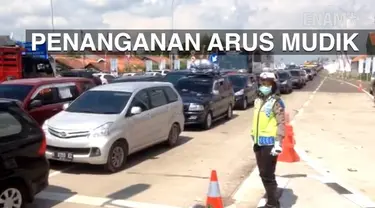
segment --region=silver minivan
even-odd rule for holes
[[[99,86],[91,89],[85,92],[74,101],[64,107],[65,110],[52,117],[44,123],[43,127],[47,140],[47,150],[46,155],[48,159],[80,163],[99,164],[103,164],[108,171],[112,172],[116,172],[124,168],[127,156],[138,151],[159,143],[164,142],[170,146],[174,146],[178,143],[179,135],[183,131],[185,119],[183,113],[183,106],[182,99],[174,88],[172,84],[165,82],[126,82]]]

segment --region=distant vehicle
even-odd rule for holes
[[[305,82],[304,75],[303,75],[301,70],[291,70],[289,71],[292,77],[292,81],[293,87],[297,88],[298,89],[304,88],[302,87],[305,86]]]
[[[153,72],[147,72],[143,73],[146,75],[157,76],[161,76],[163,75],[159,72],[151,71]]]
[[[306,71],[302,69],[300,70],[305,83],[305,84],[309,81],[309,77]]]
[[[231,73],[227,75],[227,76],[233,87],[235,94],[235,107],[237,107],[243,110],[247,109],[249,106],[253,104],[257,96],[257,88],[258,90],[257,84],[255,81],[255,79],[251,79],[252,76],[250,74],[236,73]]]
[[[139,72],[137,73],[126,73],[122,74],[123,77],[130,76],[140,76],[145,74],[143,72]]]
[[[66,78],[60,77],[62,78],[38,78],[22,79],[7,81],[0,84],[0,98],[6,98],[20,101],[23,107],[41,126],[44,121],[61,111],[64,103],[72,101],[85,91],[96,86],[92,80],[84,78],[74,77]]]
[[[280,92],[285,94],[292,93],[293,89],[293,87],[292,76],[289,71],[288,71],[281,70],[277,72],[279,78],[280,86]]]
[[[307,75],[307,79],[310,81],[312,81],[315,75],[314,74],[314,70],[306,68],[307,69],[303,69]]]
[[[50,63],[48,59],[39,58],[33,57],[26,55],[21,55],[24,49],[20,47],[16,46],[6,47],[0,45],[0,82],[8,80],[27,78],[44,77],[55,77],[55,72]]]
[[[152,72],[156,72],[159,73],[163,76],[166,76],[170,71],[171,70],[159,70],[155,71]]]
[[[111,74],[105,73],[94,73],[93,75],[94,77],[98,77],[101,81],[101,84],[107,84],[109,83],[117,77],[112,76]]]
[[[145,75],[141,76],[127,76],[114,79],[109,83],[129,82],[137,82],[154,81],[163,81],[163,78],[159,76]]]
[[[81,70],[72,70],[70,71],[64,71],[60,72],[60,76],[63,77],[81,77],[85,78],[92,79],[96,85],[101,85],[102,83],[102,82],[99,77],[94,77],[96,76],[92,75],[98,72],[92,72]]]
[[[27,203],[32,202],[35,195],[40,192],[48,186],[49,167],[49,163],[45,156],[46,146],[46,140],[43,132],[39,125],[26,113],[21,109],[16,101],[4,99],[0,99],[0,118],[1,122],[0,127],[0,199],[0,207],[10,208],[25,207]]]
[[[234,91],[230,82],[227,77],[223,77],[219,75],[209,74],[198,74],[189,76],[179,79],[176,85],[176,88],[181,96],[184,103],[185,125],[199,124],[204,129],[211,129],[213,122],[224,117],[231,119],[233,115],[234,99]]]
[[[179,135],[184,130],[184,123],[183,106],[181,98],[170,83],[162,82],[132,82],[130,83],[118,83],[106,85],[102,85],[89,90],[70,104],[65,105],[66,109],[45,122],[43,128],[47,138],[47,148],[46,155],[48,159],[71,162],[103,165],[108,172],[117,172],[125,167],[127,156],[155,144],[163,142],[172,147],[178,144]]]

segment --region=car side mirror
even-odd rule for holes
[[[42,106],[42,101],[40,100],[34,100],[30,103],[29,108],[32,109],[37,108]]]
[[[133,115],[139,114],[143,111],[142,110],[141,108],[137,106],[133,106],[131,109],[130,114]]]
[[[69,101],[68,103],[64,103],[62,107],[63,110],[65,110],[69,107],[71,103]]]

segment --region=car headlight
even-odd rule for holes
[[[286,83],[287,85],[287,81],[285,81],[281,83],[285,85]]]
[[[242,89],[238,91],[235,93],[235,96],[239,96],[244,94],[244,89]]]
[[[46,120],[45,120],[42,126],[42,130],[46,131],[47,129],[48,131],[48,123],[49,119],[48,119]]]
[[[189,105],[189,111],[203,111],[204,110],[204,106],[199,104],[191,103]]]
[[[110,130],[110,128],[113,123],[114,122],[109,122],[107,123],[106,123],[96,128],[90,133],[90,137],[94,137],[93,138],[97,137],[108,136],[110,133],[109,128]]]

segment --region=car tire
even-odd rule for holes
[[[177,123],[174,123],[171,128],[166,143],[169,147],[175,147],[178,143],[179,137],[181,132],[180,127]]]
[[[228,106],[228,108],[226,114],[226,119],[230,120],[231,118],[232,120],[233,114],[233,108],[231,104]]]
[[[208,112],[205,118],[203,123],[202,124],[202,128],[205,130],[207,130],[211,128],[212,126],[213,119],[212,114],[211,112]]]
[[[128,154],[128,148],[126,143],[122,141],[116,141],[111,147],[108,154],[107,162],[105,165],[105,170],[111,173],[115,173],[125,168],[125,166]]]
[[[26,189],[23,185],[17,184],[19,185],[13,184],[5,184],[0,186],[0,198],[3,198],[3,195],[7,193],[6,192],[16,195],[16,197],[13,196],[11,200],[17,205],[22,208],[25,208],[27,203],[27,194]],[[13,205],[12,207],[14,207]]]
[[[241,109],[244,110],[246,110],[248,107],[248,103],[249,105],[248,100],[248,99],[249,98],[245,97],[242,103]]]

